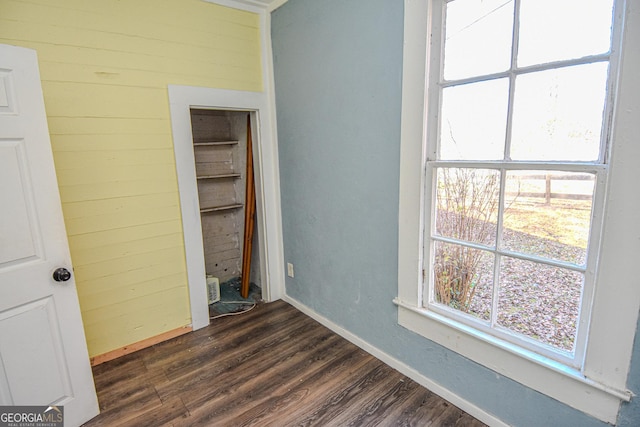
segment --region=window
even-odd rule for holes
[[[633,202],[622,194],[635,191],[628,178],[634,169],[621,157],[631,153],[633,119],[619,111],[636,111],[638,94],[625,96],[620,87],[631,82],[639,64],[638,53],[628,46],[635,36],[623,35],[625,2],[614,0],[435,0],[405,1],[405,39],[403,89],[399,262],[399,323],[523,384],[606,421],[614,421],[620,401],[630,399],[625,384],[640,296],[637,285],[620,283],[625,265],[638,255],[631,236],[640,235],[636,220],[623,213]],[[613,231],[630,243],[622,248],[614,243]],[[626,320],[612,321],[614,311]],[[623,56],[628,71],[618,66]]]
[[[427,277],[424,307],[566,364],[581,367],[593,285],[596,266],[599,228],[594,218],[602,217],[603,197],[607,179],[606,154],[608,132],[610,49],[613,0],[598,0],[588,7],[581,7],[582,0],[547,1],[533,0],[454,0],[443,3],[441,37],[433,36],[432,60],[429,71],[431,86],[428,109],[436,112],[428,125],[426,199],[429,204],[430,226],[426,227],[424,266]]]

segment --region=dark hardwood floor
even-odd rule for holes
[[[279,302],[260,304],[251,312],[214,320],[211,326],[94,367],[94,374],[101,413],[85,426],[278,426],[485,426],[478,421],[378,360],[284,302]]]

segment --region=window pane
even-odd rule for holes
[[[499,284],[498,323],[506,328],[562,350],[572,351],[574,347],[583,281],[583,275],[577,272],[537,263],[503,256]]]
[[[443,88],[440,130],[440,159],[451,160],[501,160],[504,156],[508,94],[508,79],[498,79],[488,81]]]
[[[609,52],[611,29],[613,0],[522,0],[520,10],[520,32],[519,36],[518,65],[524,66],[566,59],[573,59],[596,54]]]
[[[586,261],[587,246],[590,232],[592,203],[595,178],[593,174],[550,171],[511,171],[506,173],[502,247],[509,250],[583,265]]]
[[[456,0],[447,4],[446,13],[444,53],[444,79],[451,80],[494,73],[507,70],[510,66],[511,54],[511,44],[513,20],[513,0]]]
[[[511,149],[511,159],[518,160],[596,161],[599,157],[601,132],[606,91],[607,63],[596,63],[569,67],[522,75],[517,77],[516,81]]]
[[[494,246],[496,237],[496,221],[499,199],[499,172],[494,170],[463,168],[439,168],[437,172],[436,217],[436,234],[468,242]]]
[[[459,245],[440,242],[435,242],[434,287],[436,301],[440,303],[482,319],[488,321],[491,315],[493,271],[493,261],[494,257],[491,253]]]

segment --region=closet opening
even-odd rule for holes
[[[210,319],[251,310],[262,298],[258,231],[255,215],[255,187],[253,157],[255,138],[252,134],[251,112],[247,111],[190,108],[193,154],[197,192],[207,290],[207,299]]]
[[[181,211],[192,328],[197,330],[210,324],[207,290],[203,232],[195,165],[194,141],[191,110],[205,110],[205,122],[220,121],[219,116],[229,116],[230,124],[237,113],[243,114],[243,122],[249,115],[251,124],[256,196],[256,208],[254,234],[252,256],[253,279],[260,288],[263,301],[268,302],[280,299],[284,293],[284,265],[280,201],[277,142],[272,102],[266,93],[175,85],[168,85],[168,92],[172,132]],[[238,141],[238,148],[243,145]]]

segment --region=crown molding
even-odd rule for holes
[[[281,6],[289,0],[203,0],[203,1],[237,9],[257,13],[270,12]]]

